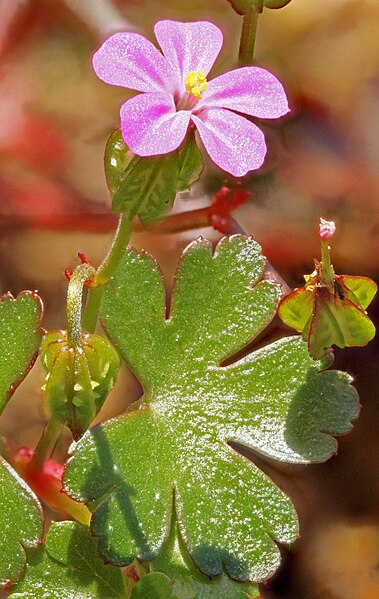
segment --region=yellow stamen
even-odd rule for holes
[[[186,91],[198,99],[201,99],[202,93],[206,90],[208,83],[204,74],[203,71],[190,71],[186,78],[184,82]]]

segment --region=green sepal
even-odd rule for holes
[[[316,359],[321,358],[329,348],[335,345],[340,348],[358,346],[365,346],[372,340],[375,335],[375,327],[373,323],[364,311],[357,305],[347,298],[341,299],[337,296],[331,296],[326,288],[321,288],[315,293],[312,318],[310,322],[309,330],[304,330],[304,335],[308,340],[310,354]]]
[[[116,212],[126,212],[131,220],[137,215],[143,224],[147,226],[153,224],[171,210],[177,193],[181,191],[188,190],[192,183],[198,179],[203,167],[201,153],[196,144],[194,131],[190,131],[179,148],[168,154],[149,157],[139,157],[131,152],[123,140],[121,130],[116,130],[110,137],[107,144],[105,154],[105,170],[107,183],[112,199],[112,209]]]
[[[177,184],[177,192],[188,191],[193,183],[198,180],[203,169],[203,164],[202,155],[197,145],[195,138],[195,130],[193,129],[187,134],[186,138],[179,149],[179,172]]]
[[[25,291],[19,294],[16,299],[8,292],[0,298],[0,415],[5,407],[10,397],[34,364],[42,336],[41,322],[43,311],[42,301],[36,293]]]
[[[373,280],[367,277],[359,276],[340,275],[335,277],[337,283],[341,285],[347,297],[354,303],[364,310],[369,306],[377,292],[377,285]]]
[[[111,565],[106,565],[98,555],[96,540],[91,537],[88,528],[72,521],[64,521],[52,524],[47,535],[45,546],[40,548],[36,551],[28,551],[26,572],[23,580],[16,584],[10,597],[14,599],[66,599],[74,598],[87,599],[125,599],[130,596],[132,584],[128,579],[124,578],[120,569]]]
[[[44,523],[42,509],[38,500],[31,490],[4,459],[0,457],[0,588],[13,583],[21,577],[25,568],[26,557],[25,548],[37,547],[41,541]]]
[[[83,335],[82,342],[78,347],[71,347],[67,339],[67,331],[51,331],[45,335],[41,348],[41,360],[45,370],[45,402],[48,413],[56,420],[67,425],[72,431],[74,438],[78,438],[86,430],[101,408],[106,398],[113,387],[121,361],[116,351],[106,339],[97,335],[87,334]]]
[[[341,348],[367,345],[375,335],[375,326],[364,310],[371,302],[377,290],[377,285],[370,279],[366,277],[342,275],[333,275],[332,283],[327,285],[321,281],[318,269],[312,275],[306,276],[306,285],[302,288],[298,288],[283,298],[278,307],[278,314],[285,324],[302,333],[303,340],[307,341],[310,354],[314,359],[321,359],[328,353],[333,345]]]
[[[179,599],[247,599],[247,597],[259,597],[258,585],[250,583],[238,582],[230,578],[224,573],[217,577],[211,578],[203,575],[190,558],[187,553],[177,525],[174,521],[171,530],[170,537],[163,547],[160,557],[150,563],[150,570],[165,573],[174,583],[173,590]]]
[[[293,328],[299,332],[302,332],[306,327],[312,317],[313,305],[313,292],[307,287],[297,289],[282,299],[278,308],[278,314],[284,323],[288,326]]]
[[[112,200],[112,209],[116,212],[126,212],[131,220],[137,215],[144,226],[152,225],[172,208],[177,190],[177,183],[179,172],[179,163],[178,152],[175,151],[162,156],[142,157],[134,156],[123,174],[123,180],[118,189],[114,194]]]
[[[107,185],[112,198],[124,181],[125,179],[125,172],[133,159],[134,155],[128,148],[123,139],[121,131],[118,129],[113,131],[108,140],[106,145],[104,157],[104,166]]]

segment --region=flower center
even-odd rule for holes
[[[207,89],[208,83],[203,71],[199,70],[199,71],[190,71],[184,81],[186,91],[197,99],[201,99],[202,93]]]

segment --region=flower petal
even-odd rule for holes
[[[191,111],[182,111],[176,112],[172,97],[164,93],[148,93],[138,95],[126,102],[121,108],[121,126],[123,138],[130,149],[139,156],[149,156],[169,153],[177,148],[184,138],[190,121]]]
[[[219,28],[209,22],[205,21],[186,23],[165,20],[157,23],[154,29],[156,37],[167,60],[170,64],[178,80],[179,87],[178,91],[184,92],[184,80],[190,71],[203,71],[205,77],[213,65],[222,46],[223,36]]]
[[[227,108],[253,116],[268,119],[277,118],[289,112],[287,98],[283,87],[276,77],[266,70],[258,67],[244,67],[226,73],[210,81],[206,90],[203,95],[197,107],[218,107]]]
[[[214,108],[202,111],[198,116],[192,115],[193,120],[197,127],[200,136],[208,153],[213,161],[221,168],[234,176],[244,176],[247,172],[257,169],[262,165],[266,152],[266,146],[264,136],[258,127],[243,117],[227,110]]]
[[[170,69],[165,58],[153,44],[142,36],[135,33],[118,33],[108,38],[94,55],[93,60],[94,70],[98,77],[107,83],[139,91],[159,91],[168,90],[172,77]]]

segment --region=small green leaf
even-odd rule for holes
[[[27,292],[21,292],[16,299],[9,293],[0,298],[0,413],[2,412],[10,397],[32,366],[36,358],[42,335],[41,325],[42,313],[42,303],[37,293]]]
[[[198,180],[203,169],[202,155],[196,143],[194,129],[188,135],[179,150],[179,173],[177,185],[177,192],[185,191],[189,190],[190,186],[197,180]]]
[[[174,593],[172,582],[163,574],[157,572],[153,572],[144,576],[137,584],[132,593],[131,599],[182,599]]]
[[[91,538],[88,528],[74,522],[64,521],[52,524],[47,536],[45,547],[35,551],[29,551],[25,578],[14,587],[14,592],[10,597],[14,599],[108,599],[124,598],[129,597],[130,590],[128,580],[123,578],[122,571],[111,565],[105,565],[98,555],[96,548],[96,540]]]
[[[26,558],[24,548],[37,547],[43,534],[43,517],[41,507],[35,495],[4,459],[0,457],[0,588],[18,580],[24,571]]]
[[[66,331],[55,330],[46,334],[41,347],[41,361],[45,370],[45,402],[48,413],[56,420],[66,424],[71,430],[75,439],[79,437],[88,427],[99,411],[113,386],[120,366],[120,360],[117,353],[107,340],[97,335],[89,334],[83,335],[81,344],[76,348],[69,345]]]
[[[205,576],[197,569],[192,561],[187,554],[176,523],[172,527],[170,537],[163,548],[161,556],[151,564],[152,571],[162,572],[168,576],[174,583],[173,590],[179,599],[247,599],[247,597],[259,597],[258,585],[236,582],[223,573],[218,577],[211,579]]]
[[[105,558],[118,565],[126,565],[135,557],[148,562],[158,557],[169,534],[173,507],[186,550],[199,569],[208,576],[220,576],[224,568],[231,577],[240,581],[259,581],[271,575],[280,564],[280,552],[275,542],[292,543],[298,534],[297,516],[289,498],[252,463],[229,446],[230,440],[242,444],[265,456],[291,463],[304,463],[325,460],[335,452],[336,442],[332,435],[347,432],[358,412],[356,394],[347,375],[336,372],[320,372],[322,365],[309,358],[306,344],[298,337],[285,338],[254,352],[226,367],[220,365],[257,336],[275,315],[280,291],[274,282],[263,278],[265,263],[260,246],[250,238],[235,236],[222,240],[213,253],[210,242],[200,239],[185,250],[178,270],[168,319],[166,319],[165,291],[161,274],[152,258],[129,249],[104,293],[101,313],[103,323],[110,337],[142,384],[144,395],[125,415],[87,432],[77,444],[66,469],[64,485],[69,496],[88,504],[93,513],[91,524],[93,533],[99,537],[99,550]]]

